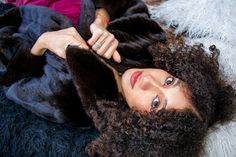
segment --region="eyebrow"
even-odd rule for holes
[[[177,80],[173,86],[174,87],[179,86],[182,81],[179,79],[177,79]]]
[[[166,109],[167,103],[167,99],[164,99],[164,104],[162,108],[162,109]]]
[[[177,79],[177,80],[173,86],[171,87],[173,88],[177,86],[179,86],[182,81],[179,79]],[[162,109],[166,109],[167,103],[168,102],[166,98],[164,100],[164,104],[162,108]]]

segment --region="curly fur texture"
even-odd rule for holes
[[[207,55],[201,46],[196,46],[192,47],[181,44],[181,40],[177,40],[177,44],[175,43],[155,44],[149,47],[149,52],[154,55],[156,67],[166,70],[175,76],[181,79],[188,84],[192,102],[202,118],[201,121],[192,111],[186,110],[163,110],[156,112],[141,114],[135,111],[130,110],[124,101],[117,102],[107,101],[98,101],[96,109],[89,108],[90,113],[93,118],[96,127],[102,133],[97,139],[87,146],[87,152],[92,156],[130,156],[134,157],[138,156],[177,157],[191,157],[200,156],[203,145],[203,140],[209,127],[215,123],[225,121],[232,118],[234,108],[232,104],[235,96],[235,92],[231,86],[226,85],[224,81],[219,78],[219,69],[217,59],[217,49],[212,47],[213,55]]]
[[[150,10],[152,18],[164,21],[168,26],[176,25],[175,33],[179,34],[186,31],[189,36],[195,38],[207,36],[212,37],[216,39],[222,40],[231,44],[231,45],[235,45],[236,41],[235,40],[236,31],[235,27],[236,21],[236,13],[235,9],[236,3],[234,0],[201,0],[197,1],[193,0],[170,0],[158,5],[150,6]]]

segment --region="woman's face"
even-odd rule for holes
[[[159,110],[163,108],[170,109],[184,109],[188,108],[191,109],[192,105],[187,96],[187,86],[179,79],[174,77],[166,71],[159,69],[128,69],[123,75],[121,81],[121,85],[123,90],[123,94],[129,106],[130,107],[135,109],[139,111],[145,111],[149,112],[152,110]]]

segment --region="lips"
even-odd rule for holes
[[[142,71],[138,71],[134,72],[131,76],[130,81],[132,88],[133,88],[135,84],[137,81],[137,80],[142,73]]]

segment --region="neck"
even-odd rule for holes
[[[101,59],[102,62],[107,65],[107,67],[111,69],[114,75],[114,76],[118,90],[118,91],[124,98],[124,94],[123,89],[121,85],[121,79],[122,73],[120,73],[114,68],[103,60]]]
[[[123,89],[121,85],[121,73],[120,73],[116,70],[113,68],[112,67],[113,72],[116,82],[118,88],[118,92],[123,96],[124,96],[123,91]]]

